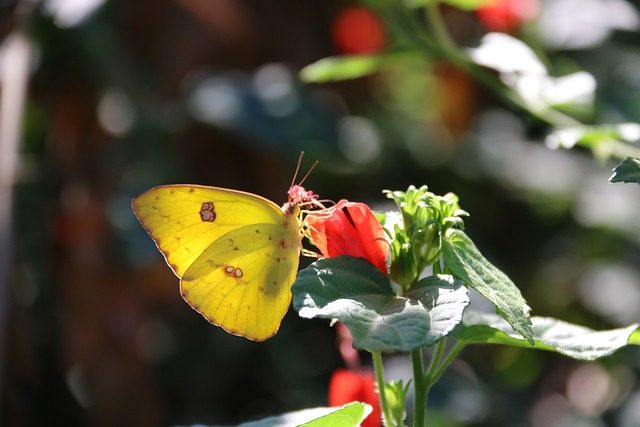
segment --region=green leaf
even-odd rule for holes
[[[581,146],[590,149],[599,161],[605,162],[613,157],[617,157],[623,152],[627,153],[638,153],[637,143],[640,142],[640,123],[620,123],[615,125],[609,124],[590,126],[585,125],[559,128],[552,131],[546,138],[546,145],[552,149],[564,148],[569,150],[575,146]],[[610,178],[610,182],[639,182],[638,164],[640,160],[637,154],[629,156],[613,170],[617,173],[620,168],[621,179],[616,179],[616,173]],[[631,179],[627,180],[622,179],[628,173]]]
[[[535,349],[553,351],[580,360],[593,360],[610,355],[619,349],[628,345],[640,345],[640,331],[638,323],[625,328],[602,331],[595,331],[585,327],[572,324],[556,319],[544,317],[531,317]],[[455,330],[453,335],[465,344],[483,344],[492,343],[531,348],[530,344],[511,328],[508,323],[498,316],[490,313],[482,313],[470,310],[464,314],[463,322]]]
[[[529,317],[530,309],[520,291],[506,274],[486,260],[471,240],[463,231],[456,229],[451,229],[442,243],[442,252],[445,266],[452,272],[455,277],[460,279],[484,296],[495,305],[497,313],[510,323],[515,330],[533,344],[533,336]]]
[[[353,402],[353,403],[346,405],[341,408],[321,417],[304,424],[301,426],[312,427],[355,427],[360,426],[361,422],[372,412],[372,408],[370,405],[358,402]]]
[[[271,427],[294,426],[323,427],[357,427],[373,411],[370,405],[358,402],[354,402],[340,407],[320,407],[291,412],[272,417],[267,418],[238,425],[237,427]]]
[[[461,9],[470,10],[474,10],[483,5],[488,4],[490,0],[404,0],[407,7],[417,8],[418,7],[422,7],[430,3],[442,3],[451,5]]]
[[[489,4],[490,0],[441,0],[442,3],[445,3],[456,7],[462,9],[470,10],[474,10],[484,5]]]
[[[629,338],[628,344],[633,345],[640,345],[640,329],[636,329],[631,335]]]
[[[614,174],[610,177],[609,181],[613,183],[620,182],[633,183],[631,182],[640,183],[640,159],[631,157],[627,157],[619,164],[613,169]]]
[[[387,277],[370,263],[362,258],[342,256],[335,258],[321,259],[300,272],[292,287],[293,305],[301,317],[336,319],[344,323],[353,335],[354,347],[379,352],[407,352],[419,348],[432,345],[445,336],[461,321],[463,312],[469,302],[467,289],[461,281],[456,281],[450,276],[431,276],[420,281],[402,296],[396,296]]]
[[[362,77],[378,71],[384,62],[378,55],[346,55],[324,58],[304,67],[300,72],[300,78],[304,81],[310,83],[321,83],[329,81],[338,81]]]
[[[321,83],[329,81],[338,81],[359,78],[374,73],[394,64],[400,59],[406,57],[415,56],[415,53],[408,51],[392,52],[374,55],[344,55],[325,58],[319,60],[303,68],[300,72],[300,78],[304,81],[310,83]]]

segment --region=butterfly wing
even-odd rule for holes
[[[133,200],[134,211],[177,276],[181,277],[181,293],[187,302],[211,322],[235,334],[261,341],[275,334],[291,300],[290,288],[297,272],[301,233],[301,226],[296,211],[285,215],[279,207],[267,199],[239,191],[193,185],[174,185],[153,188]]]
[[[284,221],[285,216],[276,204],[264,198],[248,193],[221,188],[193,185],[168,185],[156,187],[134,198],[132,205],[135,213],[144,227],[153,239],[169,265],[178,277],[182,277],[184,273],[210,244],[229,231],[244,226],[257,223],[267,223],[276,224]]]
[[[299,260],[300,232],[293,227],[284,227],[279,224],[262,224],[245,226],[229,232],[206,248],[185,273],[181,282],[181,291],[186,301],[211,322],[222,327],[230,333],[241,335],[256,341],[262,341],[276,334],[283,317],[288,309],[291,299],[290,287],[295,279]]]

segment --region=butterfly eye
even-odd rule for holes
[[[212,202],[202,203],[200,214],[202,221],[207,222],[214,222],[216,218],[215,208],[213,203]]]

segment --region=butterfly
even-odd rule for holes
[[[281,207],[266,198],[242,191],[198,185],[170,185],[155,187],[134,198],[132,205],[135,214],[154,241],[172,270],[180,279],[180,292],[185,301],[209,321],[231,333],[256,341],[263,341],[275,335],[291,301],[290,288],[295,279],[302,247],[301,241],[304,231],[301,206],[314,203],[318,196],[293,183],[288,192],[288,201]]]

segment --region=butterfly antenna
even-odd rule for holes
[[[307,178],[316,166],[317,166],[318,162],[317,159],[305,175],[301,180],[299,184],[297,185],[302,185],[302,184]]]
[[[304,155],[304,151],[301,151],[299,157],[296,169],[293,177],[292,182],[290,187],[294,187],[296,179],[299,172]],[[317,159],[305,175],[298,184],[299,185],[301,186],[302,184],[307,178],[313,170],[316,166],[317,166],[318,162]]]
[[[301,151],[299,157],[297,164],[297,166],[295,172],[293,176],[292,182],[290,186],[290,188],[294,186],[301,164],[302,160],[304,156],[304,151]]]

